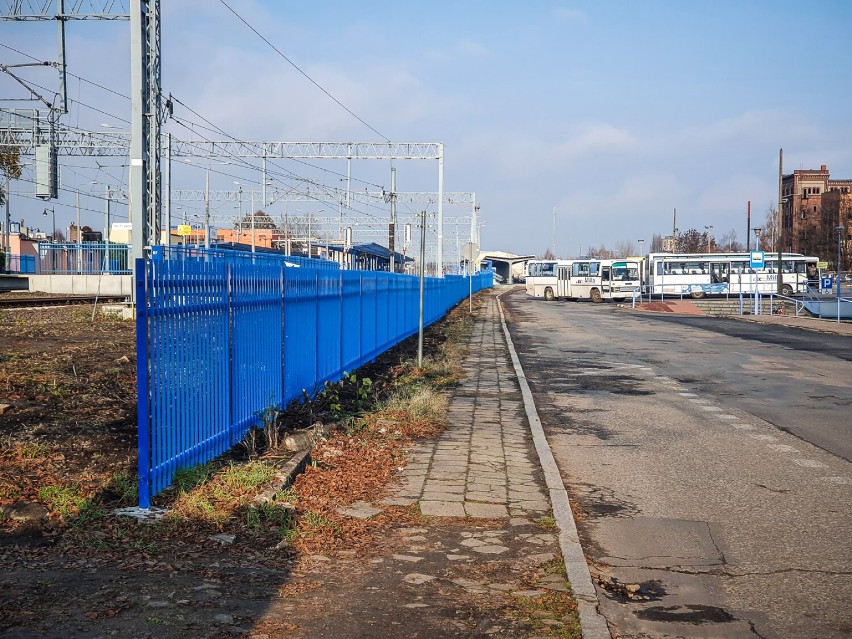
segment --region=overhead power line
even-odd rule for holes
[[[297,65],[241,16],[224,0],[219,0],[231,13],[262,40],[289,64],[315,86],[342,108],[365,126],[378,135],[384,140],[390,142],[389,138],[380,132],[351,110],[327,90],[318,83]]]

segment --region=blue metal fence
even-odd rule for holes
[[[320,258],[292,255],[286,255],[279,251],[275,251],[258,247],[257,251],[236,250],[232,248],[222,248],[222,245],[208,249],[201,246],[192,246],[168,245],[166,246],[156,246],[152,248],[154,259],[185,260],[194,260],[203,259],[208,261],[212,260],[235,264],[265,264],[297,266],[318,269],[326,269],[336,270],[340,267],[337,262]]]
[[[139,448],[139,504],[148,509],[151,497],[169,485],[176,470],[210,460],[239,442],[253,425],[259,424],[262,410],[284,407],[291,401],[320,391],[326,381],[340,380],[344,374],[374,359],[379,354],[418,331],[419,285],[417,277],[383,272],[334,270],[326,268],[290,268],[270,260],[218,260],[199,252],[196,259],[169,259],[161,250],[150,260],[138,261],[136,281]],[[424,324],[432,324],[468,294],[493,285],[492,271],[468,277],[427,278],[424,299]]]
[[[7,259],[6,269],[9,273],[32,274],[36,274],[36,256],[32,255],[28,255],[8,254]]]
[[[126,244],[94,242],[72,243],[40,243],[38,245],[39,254],[37,272],[41,274],[78,274],[97,275],[102,273],[123,274],[130,274],[130,246]]]

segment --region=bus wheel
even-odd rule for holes
[[[544,299],[547,301],[554,301],[555,297],[553,291],[551,287],[547,287],[544,292]]]
[[[793,290],[792,286],[788,284],[784,284],[782,287],[782,294],[789,297],[793,294]]]
[[[597,303],[602,302],[602,296],[598,288],[593,288],[590,292],[590,298],[592,302]]]
[[[701,299],[705,297],[705,293],[703,292],[694,292],[690,294],[693,299]]]

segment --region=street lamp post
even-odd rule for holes
[[[49,211],[52,216],[52,229],[51,242],[54,243],[56,242],[56,230],[55,215],[55,211],[53,207],[49,208],[51,209],[45,208],[43,212],[43,216],[47,217]]]
[[[838,309],[841,295],[841,280],[840,276],[841,264],[841,241],[844,228],[843,226],[836,226],[835,230],[837,234],[837,260],[836,271],[837,287]]]
[[[710,232],[712,231],[713,227],[712,225],[706,226],[708,225],[705,225],[705,229],[707,236],[707,253],[709,254],[711,251],[711,237]]]
[[[234,181],[234,183],[238,188],[238,237],[237,242],[241,244],[242,236],[242,185],[239,181]]]
[[[639,248],[639,252],[641,257],[644,257],[644,239],[640,239],[638,240]]]

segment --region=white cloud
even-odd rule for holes
[[[578,127],[563,140],[550,140],[523,133],[517,133],[500,138],[489,136],[478,136],[468,139],[463,145],[465,156],[475,156],[478,163],[494,163],[501,176],[517,178],[527,178],[537,175],[551,177],[555,174],[563,175],[589,160],[600,161],[602,156],[629,151],[637,147],[637,141],[630,132],[608,123],[589,123]]]
[[[456,47],[458,51],[471,57],[482,58],[490,56],[491,52],[487,47],[480,43],[470,40],[463,40],[458,43]]]
[[[553,16],[558,19],[573,22],[582,23],[587,21],[587,15],[583,12],[579,10],[563,7],[558,7],[553,10]]]

